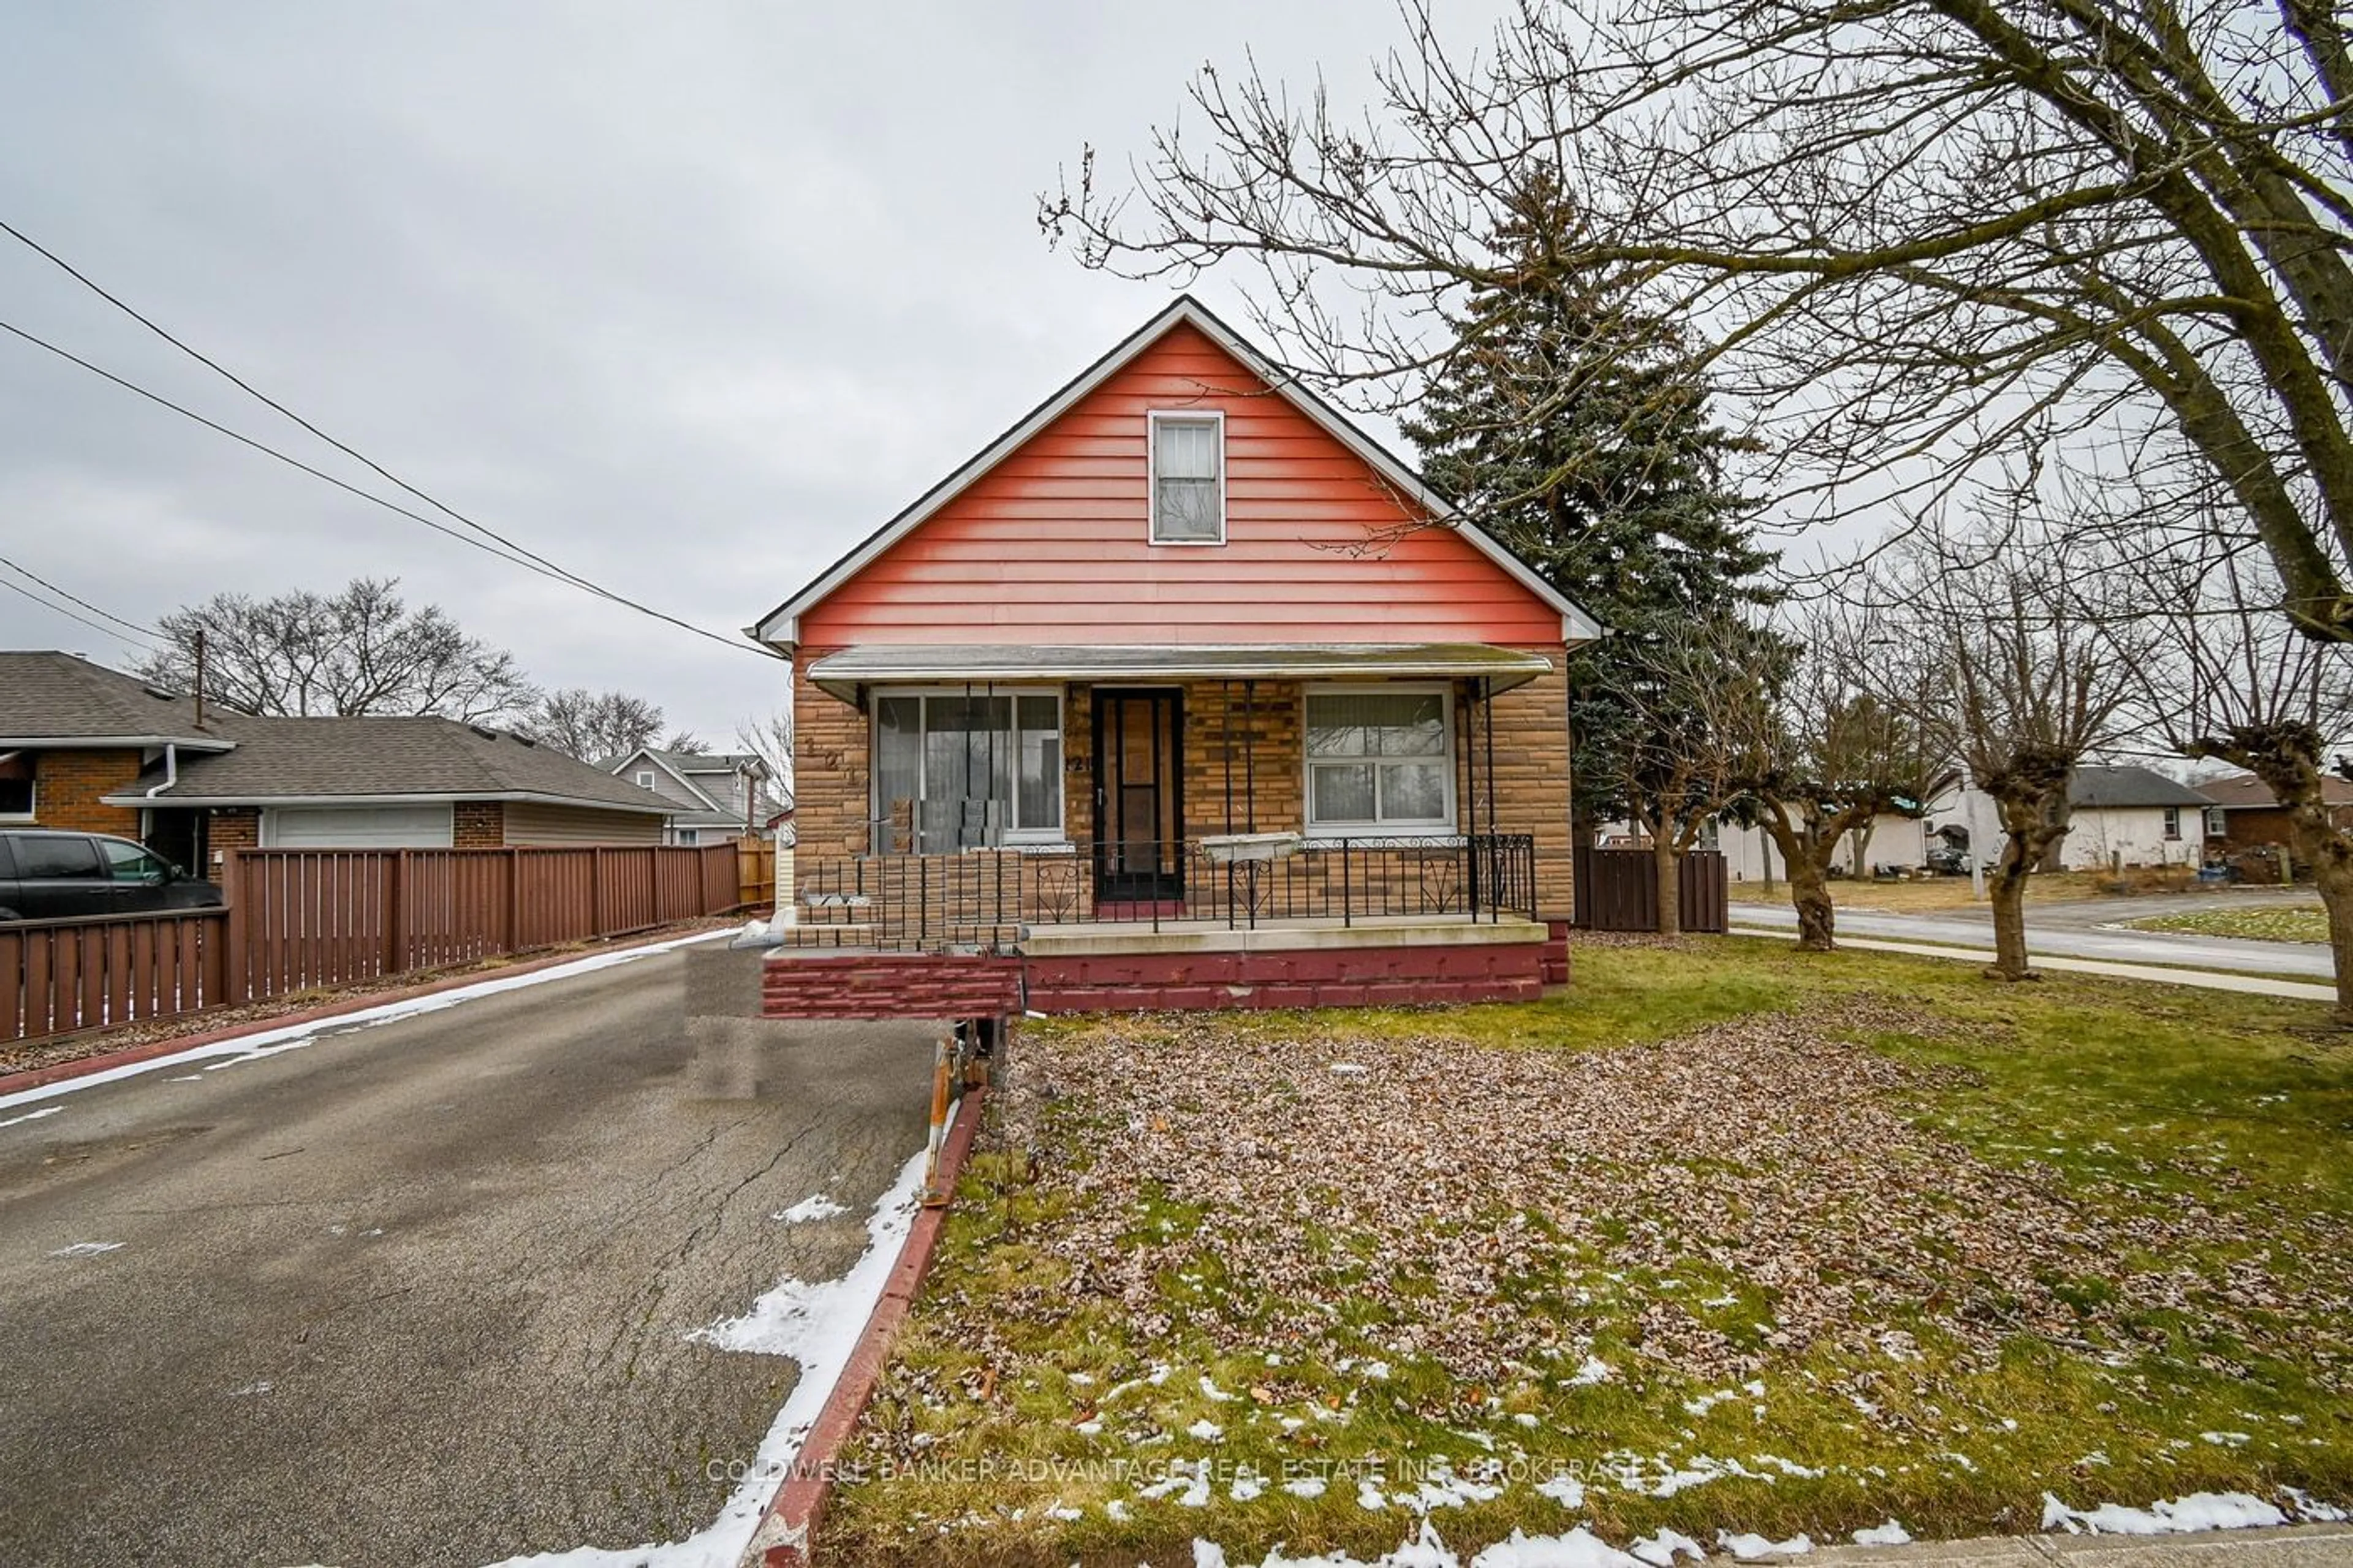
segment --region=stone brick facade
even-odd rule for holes
[[[102,796],[129,790],[141,773],[144,756],[138,749],[50,750],[35,752],[35,826],[138,837],[141,817],[136,808],[102,805]]]
[[[505,844],[505,803],[499,801],[459,801],[453,805],[452,845],[458,848],[500,847]]]
[[[1491,708],[1470,700],[1468,683],[1455,682],[1457,822],[1461,829],[1530,835],[1535,843],[1536,915],[1564,922],[1571,913],[1568,732],[1564,650],[1555,646],[1533,649],[1553,659],[1554,671],[1495,698]],[[1185,837],[1230,831],[1298,831],[1305,816],[1303,742],[1305,687],[1297,681],[1183,681],[1182,808]],[[807,862],[870,854],[871,738],[866,716],[809,683],[804,671],[828,650],[805,649],[796,662],[795,700],[797,852]],[[1082,844],[1095,837],[1091,686],[1062,685],[1065,836]]]

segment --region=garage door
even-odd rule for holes
[[[277,847],[371,848],[388,847],[448,847],[452,844],[451,806],[445,805],[275,808],[266,815],[264,844]]]

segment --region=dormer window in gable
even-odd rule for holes
[[[1154,411],[1149,415],[1151,503],[1150,541],[1154,545],[1221,545],[1226,536],[1224,421],[1221,412]]]

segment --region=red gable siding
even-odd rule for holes
[[[1524,647],[1561,641],[1560,616],[1470,542],[1446,528],[1422,528],[1367,552],[1367,542],[1422,515],[1352,452],[1188,323],[1181,322],[800,618],[800,642],[812,649],[859,644],[1218,644],[1282,642],[1484,642]],[[1221,408],[1226,425],[1228,542],[1223,547],[1155,547],[1147,542],[1147,411],[1177,408]]]

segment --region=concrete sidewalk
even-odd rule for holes
[[[2273,975],[2326,984],[2334,973],[2326,945],[2116,929],[2084,922],[2092,919],[2082,904],[2030,905],[2027,911],[2028,944],[2038,963],[2047,955],[2124,963]],[[1990,952],[1994,941],[1989,915],[1982,908],[1914,913],[1841,908],[1835,919],[1839,934]],[[1795,910],[1784,904],[1733,904],[1730,918],[1738,925],[1794,931]],[[2126,918],[2125,900],[2103,900],[2094,906],[2112,922]]]
[[[2272,977],[2065,957],[2034,952],[2031,960],[2038,970],[2074,973],[2288,999],[2334,1003],[2336,995],[2333,986]],[[1983,964],[1990,958],[1990,947],[1957,947],[1929,943],[1848,937],[1842,934],[1837,938],[1839,948],[1954,960]],[[1736,914],[1729,935],[1757,938],[1787,937],[1789,931],[1767,925],[1740,923]]]
[[[1892,1548],[1841,1547],[1817,1552],[1799,1561],[1849,1568],[1883,1565],[1908,1568],[2047,1568],[2052,1563],[2079,1564],[2085,1568],[2312,1568],[2353,1563],[2353,1525],[2324,1524],[2164,1536],[2043,1534],[1944,1542],[1924,1542]]]

